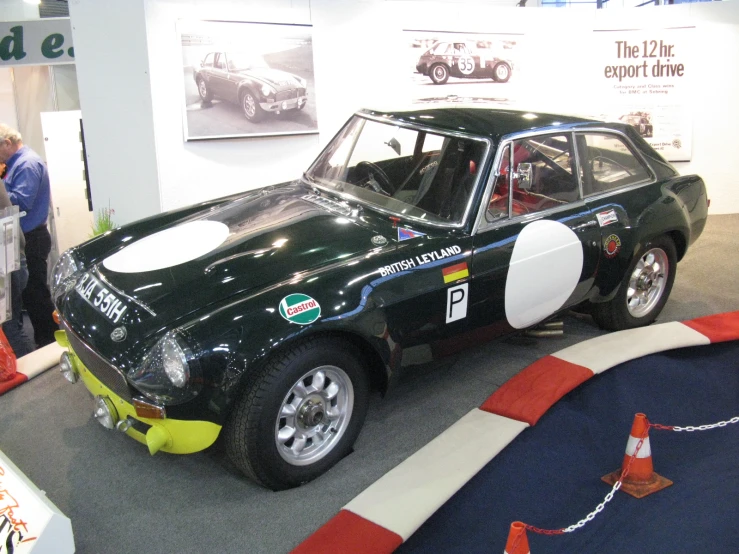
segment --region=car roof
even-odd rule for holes
[[[501,137],[520,132],[551,128],[567,130],[577,127],[598,125],[621,129],[622,125],[593,120],[569,115],[527,111],[496,107],[482,103],[472,105],[450,104],[435,104],[419,105],[397,110],[373,109],[363,109],[358,111],[358,115],[365,115],[401,123],[421,124],[447,132],[460,132],[487,137],[497,142]]]

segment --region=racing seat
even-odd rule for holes
[[[470,160],[467,152],[470,146],[468,141],[461,139],[450,139],[444,147],[439,166],[435,170],[429,180],[423,179],[416,196],[415,205],[420,208],[443,218],[448,219],[452,217],[453,205],[457,190],[464,189],[465,173],[469,172]]]

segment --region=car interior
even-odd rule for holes
[[[461,221],[471,197],[485,150],[485,143],[465,138],[443,137],[415,131],[415,142],[407,155],[398,155],[405,153],[397,140],[389,146],[397,155],[375,162],[363,160],[349,167],[347,181],[352,184],[370,189],[449,221]]]

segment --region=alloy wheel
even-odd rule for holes
[[[660,248],[653,248],[648,251],[640,258],[629,279],[626,296],[627,308],[632,317],[638,318],[643,317],[650,313],[659,302],[665,290],[670,269],[666,252]]]
[[[278,413],[275,428],[275,438],[277,449],[281,457],[291,465],[302,466],[312,464],[324,458],[341,440],[346,431],[350,421],[354,404],[354,389],[350,378],[342,369],[335,366],[320,366],[303,375],[291,388],[285,397]]]

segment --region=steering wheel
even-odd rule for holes
[[[355,170],[361,175],[366,174],[363,180],[365,180],[367,185],[376,192],[387,196],[391,196],[392,184],[386,173],[378,166],[375,163],[367,161],[362,161],[356,165]]]

